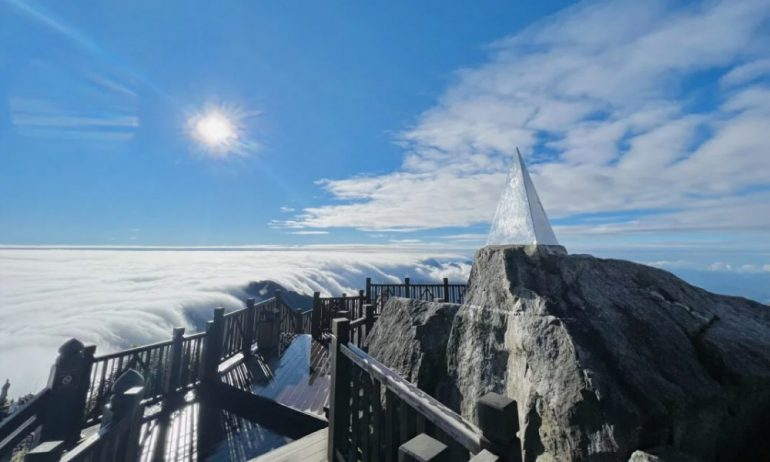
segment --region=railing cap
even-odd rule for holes
[[[519,430],[518,411],[516,401],[512,399],[494,392],[489,392],[477,401],[477,412],[478,424],[484,435],[491,441],[501,443],[507,443],[516,439],[516,434]]]
[[[332,332],[335,337],[337,337],[338,341],[342,343],[347,343],[349,340],[350,320],[346,318],[334,318],[332,321]]]
[[[499,462],[500,458],[496,455],[492,453],[485,449],[484,449],[469,460],[469,462]]]
[[[436,462],[448,460],[449,452],[448,446],[431,437],[424,433],[421,433],[400,446],[399,449],[399,461],[430,462]]]
[[[75,338],[71,338],[59,347],[58,351],[60,355],[73,355],[81,353],[85,347],[85,346],[82,342]]]

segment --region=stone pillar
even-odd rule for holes
[[[40,441],[63,441],[65,448],[71,448],[78,442],[82,425],[84,420],[86,394],[89,386],[95,346],[86,347],[78,339],[70,339],[59,348],[59,354],[49,376],[48,386],[51,390],[47,408],[44,415]]]

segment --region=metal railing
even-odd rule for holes
[[[344,294],[339,297],[322,297],[319,291],[314,293],[311,327],[310,331],[315,339],[321,340],[330,334],[332,320],[337,317],[344,317],[350,319],[353,324],[355,320],[366,316],[365,310],[367,305],[371,305],[373,309],[372,315],[375,320],[380,316],[388,300],[394,297],[407,298],[420,300],[463,304],[468,284],[458,283],[450,283],[446,277],[441,283],[435,284],[420,283],[416,284],[412,283],[409,278],[405,278],[403,284],[385,283],[372,283],[371,278],[367,278],[365,289],[360,291],[356,296],[348,296]]]
[[[430,301],[437,301],[460,304],[464,303],[464,298],[467,288],[467,284],[459,283],[449,283],[448,278],[444,278],[441,284],[412,283],[409,278],[405,278],[403,284],[381,283],[372,283],[370,278],[367,278],[366,283],[365,297],[367,298],[368,302],[374,305],[376,314],[381,313],[384,306],[389,298],[394,297],[399,297]]]
[[[148,345],[94,357],[91,366],[90,382],[86,399],[85,418],[85,425],[96,423],[101,415],[102,409],[110,395],[110,391],[116,379],[129,369],[133,369],[142,374],[145,379],[145,387],[144,398],[149,402],[161,399],[167,391],[164,386],[167,381],[170,370],[170,358],[173,339]]]

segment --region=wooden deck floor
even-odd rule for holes
[[[225,382],[243,389],[249,389],[254,393],[300,411],[325,417],[324,408],[328,405],[329,385],[329,364],[327,348],[322,344],[312,340],[309,335],[298,335],[278,357],[266,358],[258,357],[251,361],[246,361],[231,370],[224,378]]]
[[[309,462],[323,462],[327,461],[327,447],[328,429],[322,429],[305,437],[251,460],[250,462],[294,462],[298,461]]]
[[[141,430],[140,440],[141,452],[139,460],[145,462],[156,460],[155,452],[165,454],[164,461],[189,462],[204,458],[215,462],[246,460],[289,461],[307,460],[311,462],[325,460],[326,442],[326,430],[319,431],[293,441],[287,436],[278,433],[267,426],[240,417],[220,409],[216,411],[217,439],[212,447],[199,448],[200,417],[201,405],[191,391],[188,401],[169,415],[162,416],[160,404],[145,408],[145,422]],[[302,412],[325,418],[324,407],[328,405],[329,386],[330,382],[328,352],[324,344],[313,341],[309,335],[298,335],[288,344],[280,356],[266,358],[256,355],[239,362],[238,358],[233,358],[233,366],[224,370],[221,377],[225,383],[251,392]]]

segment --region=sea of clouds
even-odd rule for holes
[[[359,246],[290,249],[279,248],[219,249],[58,249],[48,248],[0,249],[0,380],[11,379],[11,396],[36,391],[45,385],[50,367],[61,344],[72,337],[97,345],[97,354],[166,339],[175,325],[192,329],[190,319],[210,316],[214,307],[223,306],[229,309],[241,307],[245,288],[251,281],[272,280],[289,290],[310,294],[317,290],[326,295],[353,293],[364,286],[366,276],[376,281],[395,281],[407,276],[416,280],[438,280],[444,276],[457,281],[466,281],[470,270],[470,259],[463,253]]]

